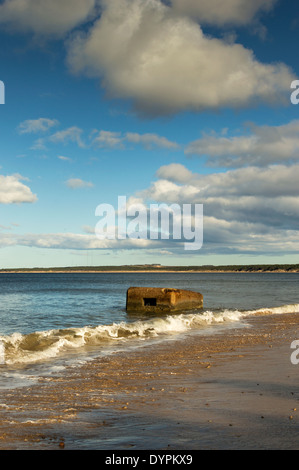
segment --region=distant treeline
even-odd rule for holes
[[[131,272],[146,271],[159,272],[163,271],[176,272],[180,271],[189,272],[299,272],[299,264],[276,264],[254,265],[232,265],[216,266],[212,265],[196,266],[165,266],[154,264],[156,265],[133,265],[111,266],[87,266],[47,268],[35,268],[5,269],[1,269],[0,272],[91,272],[124,272],[133,271]]]

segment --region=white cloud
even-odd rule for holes
[[[242,168],[225,172],[216,173],[209,175],[199,176],[197,180],[194,174],[191,184],[197,184],[207,196],[211,196],[224,197],[229,196],[237,198],[240,196],[253,196],[265,199],[280,198],[288,196],[292,196],[297,197],[299,192],[298,180],[299,176],[299,164],[288,166],[282,164],[280,165],[274,165],[267,168],[252,167]]]
[[[95,232],[95,226],[84,225],[82,228],[83,232],[87,234],[93,234],[94,236]]]
[[[127,133],[125,138],[129,142],[140,144],[144,145],[147,149],[151,149],[154,146],[162,148],[171,149],[178,149],[179,147],[177,143],[170,141],[167,138],[159,136],[160,135],[149,133],[144,134],[132,133]]]
[[[175,11],[181,14],[185,14],[194,18],[198,19],[200,23],[206,23],[219,26],[228,25],[245,25],[251,23],[259,12],[270,11],[278,0],[224,0],[171,0],[172,5]]]
[[[252,167],[235,169],[220,173],[204,174],[193,173],[182,165],[172,164],[160,168],[157,172],[157,178],[164,177],[153,182],[151,186],[132,196],[127,202],[141,204],[152,202],[172,204],[200,203],[204,205],[204,242],[201,254],[215,253],[266,254],[294,253],[299,251],[299,205],[298,192],[299,164],[289,165],[277,165],[266,168]],[[156,253],[160,250],[170,250],[176,254],[183,254],[183,240],[152,240],[148,239],[100,240],[95,236],[93,227],[83,226],[84,234],[64,233],[19,235],[11,233],[0,233],[0,246],[18,245],[45,248],[87,250],[117,250],[152,249]],[[90,184],[78,179],[69,181],[72,188],[86,187]]]
[[[41,138],[35,140],[31,147],[29,148],[32,150],[46,150],[45,139]]]
[[[251,167],[210,174],[199,174],[190,172],[187,168],[180,168],[172,164],[160,168],[157,172],[157,176],[165,178],[153,182],[150,187],[136,193],[143,202],[153,201],[170,204],[203,204],[204,210],[204,251],[218,253],[266,253],[293,252],[299,249],[299,203],[298,192],[299,164],[289,165],[274,165],[267,168]],[[180,173],[184,174],[183,182]]]
[[[183,203],[188,203],[201,202],[209,198],[219,198],[219,201],[229,198],[236,201],[236,205],[241,202],[239,197],[256,197],[262,200],[278,198],[272,202],[276,204],[279,198],[288,197],[292,197],[297,198],[299,191],[298,181],[299,177],[299,164],[289,165],[274,165],[267,168],[249,167],[203,175],[191,172],[181,164],[181,171],[184,175],[183,182],[179,172],[174,172],[175,165],[170,165],[161,167],[157,172],[157,176],[165,178],[153,182],[151,187],[145,190],[140,192],[141,197],[153,199],[160,201],[166,198],[169,201]]]
[[[104,147],[113,148],[122,148],[123,146],[121,135],[119,132],[114,132],[102,130],[98,132],[96,130],[93,134],[97,133],[97,135],[93,138],[92,145],[94,145],[100,148],[106,148]]]
[[[42,248],[55,249],[91,250],[106,250],[110,249],[121,250],[127,250],[153,248],[157,247],[159,248],[163,247],[163,242],[141,239],[134,239],[129,238],[125,240],[110,240],[106,239],[102,240],[98,239],[95,235],[68,233],[49,233],[31,234],[17,235],[0,233],[0,247],[21,245],[22,246]]]
[[[247,49],[240,44],[231,44],[204,34],[199,25],[190,18],[175,15],[172,9],[155,0],[102,0],[103,10],[101,17],[93,25],[87,34],[79,34],[68,43],[68,62],[73,72],[101,78],[102,84],[109,96],[132,99],[135,106],[141,113],[156,114],[168,114],[188,109],[193,110],[216,109],[227,106],[239,107],[258,102],[280,102],[284,97],[289,104],[289,86],[295,75],[283,64],[263,64],[256,59],[252,51]]]
[[[225,166],[242,166],[250,164],[256,166],[266,166],[272,163],[291,163],[299,160],[299,120],[294,120],[287,124],[278,126],[256,126],[251,124],[250,128],[251,132],[246,135],[229,137],[216,135],[204,135],[199,139],[189,144],[185,150],[186,154],[196,154],[202,156],[207,156],[209,164]]]
[[[158,178],[163,179],[170,180],[168,181],[183,183],[191,180],[192,176],[193,176],[191,171],[187,169],[184,165],[172,163],[173,164],[163,166],[159,168],[156,174]]]
[[[74,178],[66,181],[66,185],[70,188],[73,189],[90,188],[94,186],[94,184],[90,182],[88,182],[78,178]]]
[[[200,196],[200,188],[190,184],[179,185],[171,181],[164,179],[160,179],[157,181],[153,182],[150,188],[137,193],[138,197],[145,199],[154,200],[159,202],[174,203],[188,203],[199,202]]]
[[[297,253],[299,249],[299,231],[276,229],[272,227],[267,230],[262,225],[257,232],[257,224],[228,221],[205,215],[204,224],[204,244],[202,250],[202,254],[223,254],[227,253],[252,254],[274,254]],[[0,247],[21,246],[49,249],[76,250],[151,250],[152,254],[158,254],[162,250],[171,250],[173,254],[184,254],[183,244],[181,241],[138,239],[128,238],[124,240],[100,240],[93,235],[70,233],[46,233],[17,235],[10,233],[0,233]]]
[[[171,141],[165,137],[152,133],[141,134],[137,133],[129,132],[123,134],[119,132],[114,132],[103,130],[99,131],[93,131],[92,135],[93,137],[92,144],[100,148],[125,148],[126,143],[140,144],[149,150],[155,147],[176,150],[180,147],[176,142]],[[94,137],[95,133],[97,135]]]
[[[8,176],[0,175],[0,204],[26,203],[32,203],[37,201],[37,197],[32,193],[30,188],[20,181],[27,179],[18,174]]]
[[[141,134],[134,132],[129,132],[125,133],[105,130],[100,130],[94,129],[89,136],[89,141],[84,142],[82,138],[84,130],[76,126],[72,126],[66,129],[60,130],[48,136],[36,139],[31,148],[34,150],[42,150],[46,149],[46,143],[61,143],[66,144],[70,142],[76,143],[80,148],[84,148],[88,146],[93,146],[99,148],[106,148],[121,149],[125,148],[127,144],[132,144],[141,145],[150,151],[153,147],[165,149],[174,150],[179,149],[179,145],[163,136],[158,135],[154,133],[149,133]],[[45,132],[59,123],[55,120],[40,118],[41,119],[24,121],[19,127],[19,132],[23,134],[28,133],[32,133]],[[66,161],[67,157],[59,156],[59,158]]]
[[[83,148],[85,145],[82,140],[81,137],[83,130],[75,126],[73,126],[64,130],[56,132],[56,133],[49,137],[49,140],[56,143],[61,143],[74,142],[78,144],[78,146]]]
[[[48,131],[51,128],[59,124],[59,123],[56,119],[42,118],[38,118],[40,119],[30,120],[26,120],[21,123],[18,128],[20,134],[22,134],[44,132]]]
[[[94,9],[96,2],[95,0],[10,0],[5,0],[0,6],[0,24],[6,25],[15,30],[23,32],[32,32],[41,35],[48,35],[61,36],[88,19]]]
[[[69,157],[63,156],[61,155],[57,157],[59,159],[63,161],[73,162],[71,161],[73,160]]]
[[[265,225],[247,222],[229,221],[212,217],[206,216],[204,220],[204,241],[203,250],[205,253],[222,254],[230,254],[271,255],[278,256],[282,254],[291,253],[297,254],[299,249],[299,230],[289,230],[278,227],[271,227],[267,228]]]

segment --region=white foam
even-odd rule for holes
[[[288,305],[285,305],[268,309],[269,308],[263,308],[256,310],[252,311],[253,314],[278,314],[295,313],[299,312],[299,304],[292,304]]]
[[[229,325],[239,322],[247,316],[259,314],[278,314],[299,312],[299,304],[269,308],[265,308],[249,311],[244,311],[224,309],[217,311],[207,310],[203,312],[193,312],[186,314],[169,315],[164,317],[157,317],[142,321],[114,323],[110,325],[100,325],[96,327],[84,326],[86,327],[61,330],[48,330],[25,335],[15,333],[9,336],[0,336],[0,341],[4,348],[4,357],[6,365],[35,363],[57,357],[63,352],[75,351],[85,346],[95,346],[100,348],[112,342],[127,342],[133,339],[145,339],[183,333],[189,330],[203,329],[207,326],[216,325],[227,323]]]

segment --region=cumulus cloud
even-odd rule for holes
[[[251,23],[259,13],[270,11],[278,0],[224,0],[171,0],[171,3],[175,11],[181,14],[185,14],[194,18],[198,19],[200,23],[205,23],[219,26],[228,25],[245,25]]]
[[[45,132],[49,130],[51,128],[59,124],[59,122],[55,119],[44,118],[40,118],[38,119],[30,120],[26,120],[21,123],[20,124],[18,128],[19,133],[22,134]]]
[[[93,136],[92,145],[94,145],[99,148],[122,148],[123,146],[123,140],[121,136],[121,134],[122,133],[103,130],[99,131],[95,131],[93,132]]]
[[[185,150],[186,154],[190,154],[208,157],[208,163],[212,165],[231,166],[242,166],[247,165],[262,166],[266,166],[273,163],[291,163],[299,160],[299,120],[294,120],[287,124],[278,126],[257,126],[253,124],[250,125],[250,132],[245,135],[239,136],[228,137],[220,135],[204,135],[199,139],[189,144]]]
[[[264,225],[259,225],[255,223],[234,221],[229,221],[207,216],[204,219],[204,239],[203,252],[207,254],[226,254],[273,255],[278,256],[281,254],[297,254],[299,247],[298,236],[299,230],[290,230],[278,228],[272,226],[268,228]]]
[[[18,174],[8,176],[0,175],[0,204],[28,203],[32,203],[37,201],[37,196],[32,193],[30,188],[20,181],[27,179]]]
[[[73,178],[66,181],[66,184],[69,188],[73,189],[90,188],[94,186],[94,184],[90,182],[85,181],[79,178]]]
[[[160,168],[157,172],[158,180],[154,181],[150,186],[136,194],[144,201],[155,201],[159,203],[176,204],[203,204],[204,210],[204,250],[213,250],[218,253],[250,253],[265,252],[272,253],[279,249],[283,252],[291,252],[299,248],[299,205],[298,192],[299,164],[287,165],[274,165],[267,168],[251,167],[237,169],[209,174],[192,173],[186,168],[172,164]],[[182,179],[181,173],[185,175]]]
[[[149,188],[140,192],[141,197],[161,201],[165,199],[169,202],[189,203],[202,202],[210,198],[219,198],[220,201],[229,198],[236,201],[236,205],[241,202],[240,197],[257,197],[261,201],[268,199],[271,200],[275,198],[292,197],[297,198],[299,191],[298,183],[299,173],[299,164],[289,165],[274,165],[267,168],[249,167],[203,175],[191,172],[181,164],[181,171],[184,175],[183,182],[179,172],[173,170],[177,167],[172,164],[160,168],[157,172],[157,176],[163,176],[164,179],[159,179],[153,182]],[[299,200],[297,205],[299,208]]]
[[[129,132],[125,133],[106,130],[99,130],[95,129],[83,140],[84,130],[76,126],[71,127],[61,130],[49,135],[36,139],[30,149],[41,150],[46,149],[46,144],[52,143],[57,144],[61,144],[75,143],[81,148],[91,147],[102,148],[124,149],[129,144],[141,145],[148,150],[155,148],[174,150],[181,148],[176,142],[172,141],[165,137],[154,133],[148,133],[142,134],[134,132]],[[34,120],[28,120],[21,123],[18,127],[19,134],[30,134],[47,131],[60,123],[56,120],[42,118]],[[68,158],[59,156],[60,159],[65,160]]]
[[[163,166],[159,168],[156,174],[159,179],[165,179],[170,181],[182,183],[190,181],[192,178],[192,172],[185,167],[184,165],[175,163],[171,163],[173,164]]]
[[[171,141],[164,137],[160,136],[156,134],[148,133],[142,135],[137,133],[127,133],[126,136],[126,140],[129,142],[141,144],[148,149],[152,149],[151,148],[156,146],[157,147],[175,150],[179,147],[177,143]]]
[[[125,249],[128,250],[154,248],[164,246],[163,242],[141,239],[128,238],[124,240],[110,240],[106,239],[100,240],[94,235],[71,233],[50,233],[30,234],[17,235],[0,233],[0,245],[1,247],[21,245],[22,246],[51,249],[93,250],[121,250]]]
[[[61,36],[71,30],[78,25],[87,20],[94,10],[96,2],[96,0],[27,0],[4,0],[0,6],[0,24],[5,25],[17,31],[26,32],[32,32],[41,35]]]
[[[186,202],[187,203],[199,202],[200,194],[200,189],[194,185],[190,184],[179,185],[171,181],[164,179],[160,179],[160,180],[153,182],[150,188],[145,190],[140,191],[136,194],[140,197],[147,199],[154,200],[160,202],[173,203],[177,203],[182,204]]]
[[[140,112],[150,114],[168,114],[188,109],[193,110],[216,109],[227,106],[238,107],[258,102],[277,102],[284,98],[289,101],[289,86],[295,75],[283,64],[263,64],[256,59],[252,51],[247,49],[240,44],[230,43],[205,35],[198,23],[187,17],[174,14],[173,10],[156,0],[102,0],[103,10],[101,16],[93,25],[87,34],[79,34],[68,43],[68,63],[73,72],[101,78],[102,84],[109,96],[131,99]]]
[[[150,202],[173,204],[204,204],[204,243],[201,253],[206,254],[230,254],[234,253],[249,254],[274,254],[299,252],[299,204],[298,193],[299,163],[291,165],[274,165],[266,168],[252,167],[234,169],[225,172],[206,174],[193,173],[182,165],[174,164],[162,166],[156,173],[158,179],[147,188],[132,196],[127,202],[131,204],[136,203],[146,205]],[[137,249],[170,250],[177,254],[184,254],[183,240],[152,240],[148,237],[140,240],[131,238],[120,240],[98,239],[95,235],[94,228],[85,226],[83,234],[65,233],[16,235],[12,233],[0,233],[0,246],[21,245],[52,249],[105,250],[128,250]],[[73,180],[73,187],[85,187],[83,180]]]
[[[280,198],[286,196],[297,196],[299,191],[298,185],[299,171],[299,164],[288,166],[282,165],[274,165],[267,168],[251,167],[237,169],[208,175],[200,176],[193,175],[192,183],[198,185],[206,195],[223,197],[228,195],[236,197],[245,196],[256,196],[262,198]]]
[[[49,140],[56,143],[62,143],[73,142],[77,143],[79,147],[83,148],[85,145],[82,140],[81,136],[83,132],[84,131],[76,126],[72,126],[64,130],[59,131],[49,137]]]
[[[283,232],[283,238],[281,230],[273,230],[273,229],[256,234],[256,225],[248,223],[245,225],[238,222],[229,222],[211,217],[205,217],[204,226],[204,243],[202,251],[205,254],[217,253],[222,254],[231,254],[235,253],[246,254],[272,254],[279,255],[279,253],[297,253],[299,248],[298,236],[298,232],[287,230]],[[9,233],[0,233],[0,247],[17,246],[35,247],[45,249],[100,250],[151,250],[151,253],[156,254],[171,248],[172,254],[184,254],[183,245],[181,242],[163,240],[137,239],[129,238],[125,240],[99,240],[95,236],[71,233],[58,233],[46,234],[48,233],[16,235]]]
[[[103,130],[100,131],[95,131],[91,134],[93,134],[92,144],[100,148],[125,148],[125,144],[128,143],[139,144],[149,150],[155,147],[174,150],[178,149],[179,145],[175,142],[171,141],[165,137],[152,133],[140,134],[138,133],[128,132],[125,134],[118,132],[114,132]]]

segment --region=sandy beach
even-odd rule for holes
[[[250,316],[250,328],[244,327],[219,332],[215,335],[189,335],[184,341],[177,339],[125,352],[120,352],[94,360],[80,367],[67,370],[63,376],[41,378],[38,384],[20,389],[4,390],[0,391],[0,449],[77,450],[130,450],[151,449],[159,450],[284,449],[299,449],[299,397],[298,378],[299,366],[291,363],[291,343],[299,338],[299,323],[297,314]]]

